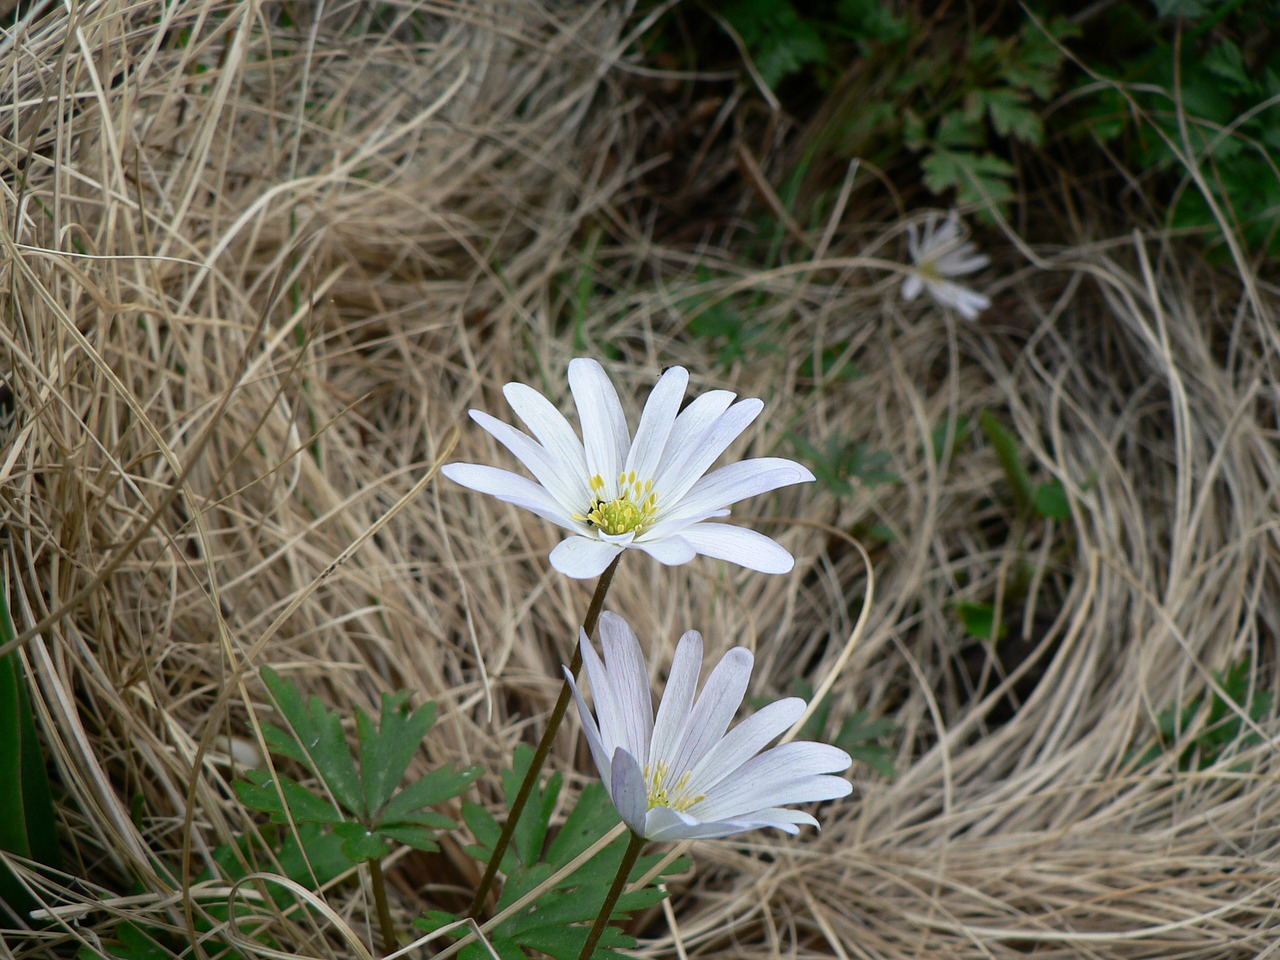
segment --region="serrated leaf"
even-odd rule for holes
[[[379,810],[378,819],[387,822],[395,822],[407,819],[416,812],[425,808],[435,806],[464,792],[482,771],[477,767],[458,769],[451,767],[443,767],[429,773],[397,793]]]
[[[274,822],[285,823],[291,819],[299,824],[308,822],[330,824],[344,821],[346,817],[331,801],[314,793],[284,775],[274,779],[270,772],[265,770],[252,770],[245,773],[246,780],[237,780],[233,785],[237,796],[246,806],[269,814]]]
[[[407,704],[409,691],[401,691],[394,694],[383,693],[382,698],[380,723],[377,731],[363,711],[357,710],[357,728],[359,737],[361,778],[364,796],[364,811],[374,820],[404,776],[411,761],[434,722],[436,709],[434,702],[429,702],[411,713]]]
[[[269,667],[263,667],[261,676],[278,708],[289,724],[295,738],[305,755],[307,765],[326,785],[346,811],[358,817],[365,813],[360,778],[342,730],[339,716],[330,710],[316,697],[305,703],[298,688],[285,680]]]
[[[390,843],[377,833],[368,829],[361,824],[349,821],[334,825],[333,832],[343,840],[342,851],[353,863],[370,860],[379,860],[390,851]]]
[[[997,133],[1003,137],[1013,137],[1029,145],[1042,144],[1044,135],[1043,124],[1039,116],[1027,106],[1025,96],[1009,87],[982,91],[982,103]]]
[[[425,851],[434,851],[439,849],[436,839],[438,828],[409,823],[398,823],[396,824],[384,824],[379,827],[377,833],[391,841]]]
[[[924,159],[921,164],[926,186],[935,194],[943,194],[949,189],[955,189],[959,204],[970,204],[985,208],[992,204],[1002,204],[1012,196],[1012,189],[1008,181],[1015,173],[1014,168],[1007,162],[990,154],[977,154],[939,149]]]
[[[981,101],[975,93],[970,95],[969,102],[976,104],[978,108],[971,113],[967,104],[965,109],[949,111],[943,114],[938,123],[934,139],[941,146],[951,148],[981,147],[985,141],[984,132],[980,122],[982,114]]]

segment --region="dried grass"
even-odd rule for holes
[[[188,935],[209,900],[191,893],[214,848],[258,828],[232,795],[228,737],[254,739],[266,698],[255,671],[267,663],[335,706],[370,706],[382,690],[410,687],[439,702],[442,718],[421,760],[497,764],[538,731],[591,586],[555,576],[544,560],[557,535],[538,519],[430,478],[461,430],[460,455],[504,458],[463,416],[470,405],[503,412],[500,384],[520,378],[564,399],[563,366],[575,352],[611,350],[613,373],[641,397],[664,364],[687,363],[696,381],[766,398],[769,412],[742,451],[791,451],[786,435],[851,438],[888,451],[901,480],[840,499],[816,487],[761,499],[741,510],[797,553],[795,573],[771,579],[705,560],[675,570],[624,562],[610,599],[663,659],[685,627],[700,627],[715,650],[743,642],[758,652],[757,694],[831,677],[834,714],[860,708],[897,722],[895,779],[856,769],[857,797],[823,809],[821,834],[700,844],[668,907],[642,918],[645,956],[1225,958],[1268,955],[1280,926],[1280,841],[1274,717],[1257,730],[1264,740],[1191,773],[1177,770],[1176,752],[1139,767],[1160,710],[1213,693],[1212,672],[1247,660],[1257,690],[1276,690],[1277,292],[1255,279],[1237,285],[1155,234],[1032,252],[1011,235],[995,307],[976,325],[955,325],[931,309],[903,314],[881,260],[897,253],[899,228],[831,225],[807,262],[753,274],[716,246],[661,248],[627,196],[640,169],[637,109],[626,91],[629,18],[620,7],[463,3],[127,3],[105,0],[34,11],[3,43],[3,375],[14,397],[0,447],[4,575],[43,736],[60,784],[67,874],[50,878],[19,865],[53,920],[3,935],[17,957],[98,949],[122,918]],[[1062,480],[1073,504],[1071,521],[1011,520],[1002,469],[985,444],[933,457],[934,429],[990,409],[1022,439],[1033,476]],[[322,892],[329,914],[304,918],[261,905],[282,945],[307,957],[361,955],[370,909],[355,884]],[[726,368],[709,367],[707,345],[682,335],[692,313],[748,291],[775,351]],[[434,858],[404,856],[389,869],[402,921],[473,876],[455,845]],[[1002,600],[1021,653],[998,664],[961,630],[953,603]],[[887,524],[893,540],[868,539],[875,598],[853,654],[834,675],[868,591],[868,567],[847,534],[857,524]],[[864,375],[811,384],[802,364],[839,341]],[[590,770],[577,739],[562,736],[553,761],[577,784]],[[573,319],[570,288],[582,269],[596,271],[590,314]],[[247,957],[267,951],[208,920]],[[589,262],[582,253],[595,223],[608,229]]]

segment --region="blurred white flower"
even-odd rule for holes
[[[800,824],[818,825],[814,816],[784,806],[843,797],[853,790],[847,778],[828,775],[848,768],[853,760],[845,751],[823,743],[796,741],[759,752],[798,720],[806,708],[803,699],[789,698],[770,703],[725,734],[747,688],[753,664],[752,653],[740,646],[729,651],[712,671],[695,703],[695,694],[703,657],[702,636],[691,630],[680,639],[656,718],[653,713],[648,674],[637,637],[623,618],[606,611],[599,622],[604,651],[603,663],[584,633],[579,638],[595,707],[594,719],[566,667],[566,671],[596,766],[623,821],[638,835],[654,841],[720,837],[768,826],[798,834]]]
[[[937,225],[938,213],[930,212],[919,234],[915,223],[908,226],[908,249],[914,265],[903,283],[902,294],[906,300],[914,300],[924,288],[941,305],[953,307],[966,319],[972,320],[992,303],[989,298],[954,282],[950,278],[963,276],[987,266],[991,258],[978,253],[975,243],[962,241],[963,232],[957,213],[952,210],[941,226]]]
[[[707,474],[708,468],[764,408],[760,399],[734,401],[734,393],[717,389],[696,397],[680,411],[689,373],[682,367],[667,368],[651,392],[633,439],[616,391],[599,362],[581,357],[569,362],[568,377],[582,429],[582,440],[550,401],[526,384],[508,383],[503,394],[533,437],[483,412],[471,409],[470,416],[509,450],[537,481],[486,464],[454,463],[442,468],[445,475],[459,484],[527,509],[575,534],[554,547],[549,560],[558,571],[573,578],[597,577],[624,548],[639,548],[664,564],[679,565],[701,553],[767,573],[788,573],[795,561],[778,543],[752,530],[707,520],[727,516],[731,503],[787,485],[814,480],[813,474],[800,464],[781,458],[757,458],[730,464]]]

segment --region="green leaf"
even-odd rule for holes
[[[479,767],[462,768],[442,767],[427,774],[394,795],[383,807],[379,813],[379,821],[396,822],[408,819],[413,814],[425,808],[434,806],[459,795],[471,785],[481,772]]]
[[[390,844],[378,833],[367,828],[356,822],[347,821],[334,825],[333,832],[343,840],[342,848],[343,854],[353,862],[379,860],[390,852]]]
[[[897,724],[886,718],[871,718],[866,711],[854,711],[844,722],[832,742],[852,756],[855,760],[865,763],[875,771],[888,778],[894,777],[896,773],[892,750],[879,740],[897,733]]]
[[[245,773],[246,780],[236,781],[233,785],[238,798],[248,807],[270,814],[273,822],[286,823],[291,819],[297,823],[315,823],[330,824],[344,821],[346,817],[328,798],[322,797],[284,776],[273,778],[270,772],[265,770],[252,770]]]
[[[921,162],[926,186],[937,196],[954,188],[959,203],[985,207],[991,204],[1001,205],[1012,196],[1012,189],[1009,183],[1015,172],[1011,164],[990,154],[977,154],[938,148]]]
[[[425,851],[434,851],[439,849],[436,839],[438,829],[448,829],[451,824],[444,826],[428,826],[410,823],[399,823],[397,824],[384,824],[379,827],[377,833],[393,842]]]
[[[1011,489],[1014,501],[1019,509],[1026,509],[1032,506],[1035,495],[1029,474],[1023,465],[1017,438],[1009,431],[987,410],[982,410],[979,422],[1001,465]]]
[[[1038,485],[1035,490],[1033,506],[1037,514],[1046,519],[1068,520],[1071,514],[1069,501],[1062,483],[1055,479]]]
[[[1001,619],[997,633],[996,626],[996,608],[990,603],[960,602],[955,604],[955,609],[964,625],[967,634],[976,639],[987,641],[1004,638],[1007,633],[1007,624]]]
[[[430,701],[411,714],[407,704],[408,690],[393,694],[383,693],[380,725],[376,731],[363,710],[357,710],[357,728],[359,736],[361,776],[364,793],[364,809],[374,819],[387,802],[407,771],[409,765],[435,720],[436,705]]]
[[[338,714],[328,710],[318,698],[314,697],[306,704],[296,686],[284,680],[271,667],[263,667],[261,676],[278,708],[287,720],[301,752],[301,757],[313,772],[324,781],[335,798],[348,813],[360,817],[368,814],[364,806],[360,778],[344,735]],[[274,750],[281,747],[267,738]]]
[[[0,659],[0,785],[0,849],[55,867],[59,866],[58,834],[49,781],[19,655],[16,651]],[[15,876],[0,864],[0,916],[6,905],[18,914],[24,913],[36,906]],[[0,591],[0,647],[13,640],[14,632],[5,595]]]
[[[1003,137],[1013,137],[1029,145],[1038,146],[1043,142],[1044,135],[1043,124],[1038,114],[1027,106],[1025,95],[1009,87],[975,92],[973,95],[978,98],[998,134]]]

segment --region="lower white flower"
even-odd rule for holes
[[[933,211],[927,216],[922,233],[918,234],[916,224],[907,227],[909,253],[915,265],[903,282],[902,295],[906,300],[914,300],[924,288],[940,304],[955,308],[965,319],[972,320],[992,303],[989,298],[954,282],[949,278],[963,276],[983,268],[990,262],[990,257],[978,253],[975,243],[962,241],[963,234],[957,213],[952,210],[941,226],[937,226],[937,214]]]
[[[834,746],[808,741],[791,742],[759,752],[797,721],[806,708],[803,699],[787,698],[769,704],[726,733],[746,691],[753,664],[753,654],[740,646],[729,651],[712,671],[695,703],[695,695],[703,657],[702,637],[694,630],[684,634],[677,645],[667,685],[655,719],[647,670],[637,637],[623,618],[606,611],[599,622],[604,651],[603,662],[584,633],[579,640],[595,706],[594,718],[566,668],[593,757],[613,802],[625,823],[638,835],[654,841],[720,837],[769,826],[797,834],[800,824],[818,825],[813,815],[784,806],[847,796],[853,788],[846,778],[829,775],[851,767],[851,756]]]

